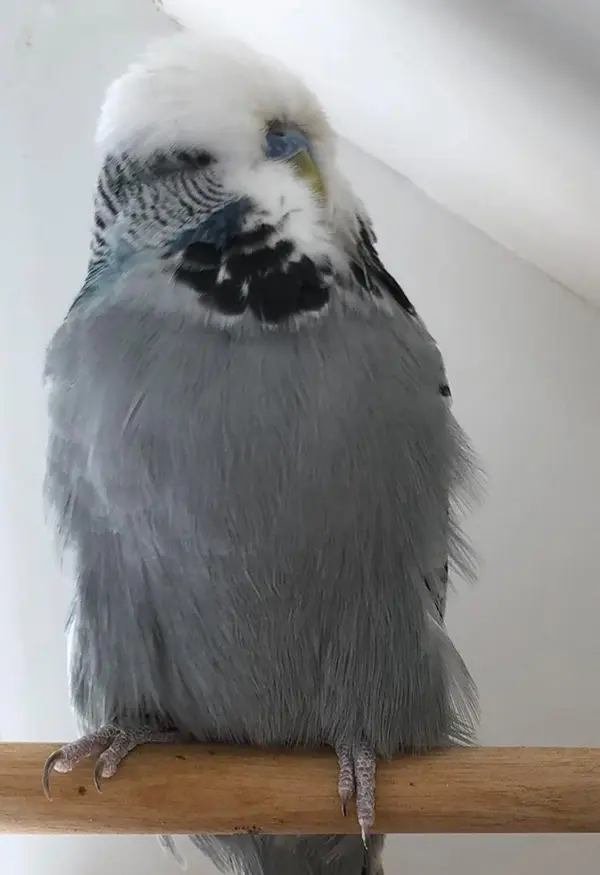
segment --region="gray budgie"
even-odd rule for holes
[[[276,62],[235,43],[180,34],[155,44],[109,88],[97,130],[103,161],[97,184],[93,241],[87,280],[49,346],[46,371],[50,419],[46,491],[64,544],[76,557],[76,588],[70,625],[72,699],[86,735],[52,754],[43,773],[47,793],[51,771],[69,771],[83,756],[97,755],[96,781],[114,774],[121,760],[138,744],[182,740],[269,745],[331,746],[338,754],[341,807],[354,797],[362,835],[305,837],[251,835],[191,837],[222,871],[262,875],[379,875],[384,837],[374,834],[375,758],[472,742],[477,712],[475,686],[444,628],[448,562],[468,566],[468,552],[455,519],[456,498],[468,492],[474,470],[468,443],[452,416],[443,359],[412,305],[377,255],[371,221],[336,165],[336,139],[313,93]]]

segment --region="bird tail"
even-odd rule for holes
[[[189,837],[194,846],[203,852],[213,863],[220,872],[229,875],[383,875],[382,855],[384,836],[371,836],[366,850],[359,836],[263,836],[241,835],[225,836],[197,835]],[[163,836],[160,844],[182,863],[182,859],[171,837]]]

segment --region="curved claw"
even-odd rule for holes
[[[93,782],[96,789],[98,793],[102,793],[101,781],[103,776],[103,770],[104,764],[101,758],[99,758],[96,763],[94,768],[93,775]]]
[[[93,772],[93,782],[97,792],[102,793],[102,779],[114,774],[121,761],[131,750],[139,745],[149,743],[169,743],[181,741],[182,737],[180,733],[173,729],[159,731],[146,727],[124,730],[113,724],[108,724],[53,752],[45,762],[42,775],[42,785],[46,798],[51,800],[50,777],[53,770],[68,772],[85,757],[98,756]]]
[[[58,749],[51,754],[46,760],[43,770],[42,777],[42,786],[44,794],[49,801],[52,801],[50,786],[50,777],[56,763],[60,759],[62,755],[61,749]]]

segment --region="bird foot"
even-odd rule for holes
[[[42,787],[47,798],[51,800],[50,785],[50,777],[53,771],[64,773],[71,771],[75,765],[88,756],[97,755],[98,757],[94,770],[94,784],[98,792],[101,792],[101,779],[113,776],[122,760],[137,746],[148,743],[178,743],[184,740],[182,734],[174,730],[160,731],[146,727],[134,729],[122,729],[113,724],[108,724],[96,731],[65,745],[52,753],[45,762],[42,778]]]
[[[375,809],[375,786],[376,758],[374,752],[367,746],[363,744],[357,745],[339,745],[336,749],[339,764],[338,783],[338,792],[342,807],[342,813],[346,817],[348,803],[353,796],[355,798],[357,817],[365,847],[372,827],[374,823]]]

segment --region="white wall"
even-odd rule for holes
[[[600,314],[469,226],[444,211],[392,171],[349,146],[343,146],[343,163],[375,216],[384,257],[422,313],[445,352],[459,416],[478,447],[490,474],[490,499],[469,525],[483,560],[480,586],[452,598],[449,623],[480,684],[483,709],[482,741],[497,744],[598,745],[600,732],[598,685],[600,593],[596,544],[598,526]],[[40,375],[44,345],[81,282],[86,258],[95,157],[91,144],[95,116],[104,85],[151,33],[166,26],[145,0],[108,0],[94,5],[64,0],[43,18],[33,16],[42,3],[24,0],[4,11],[1,90],[2,126],[0,239],[4,269],[1,328],[0,519],[0,740],[68,739],[76,729],[67,702],[62,629],[70,593],[56,566],[39,501],[45,431]],[[388,873],[419,875],[552,875],[597,873],[600,850],[599,837],[400,837],[390,841]],[[12,875],[85,875],[176,874],[175,865],[162,858],[152,838],[0,838],[0,871]]]

